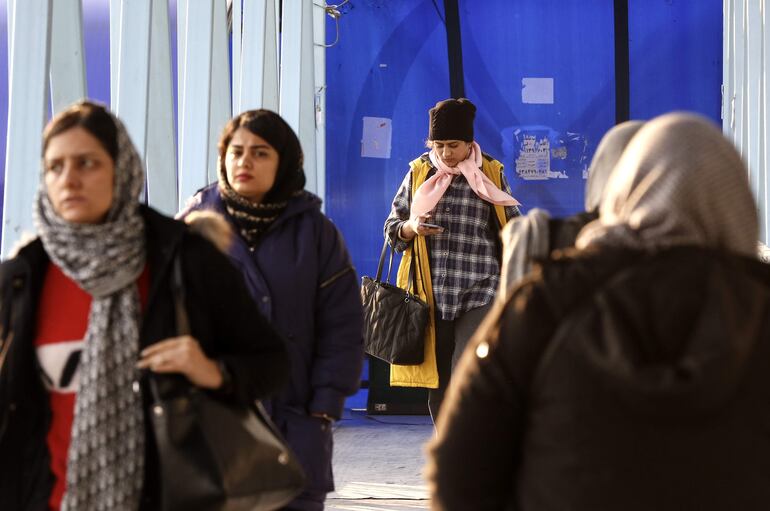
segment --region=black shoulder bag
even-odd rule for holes
[[[218,400],[208,392],[193,385],[185,377],[150,374],[149,382],[153,402],[151,415],[159,456],[161,480],[162,510],[211,511],[264,511],[277,509],[291,501],[304,487],[304,474],[298,462],[259,403],[254,407]],[[189,322],[184,303],[185,292],[179,254],[174,259],[172,287],[174,297],[177,329],[180,335],[190,333]]]
[[[364,340],[366,353],[392,364],[403,365],[418,365],[424,362],[425,333],[429,318],[429,305],[416,295],[416,269],[418,265],[416,254],[411,258],[407,289],[402,289],[389,283],[393,260],[393,250],[391,246],[387,277],[385,281],[381,280],[385,256],[389,246],[386,238],[381,252],[376,277],[362,277],[361,293],[364,312]]]

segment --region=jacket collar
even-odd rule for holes
[[[301,193],[289,199],[287,206],[277,219],[273,223],[267,232],[272,230],[292,217],[298,216],[310,210],[320,210],[322,202],[319,197],[310,192],[303,190]],[[197,195],[198,199],[196,202],[205,209],[213,210],[222,214],[229,220],[224,203],[219,193],[217,183],[213,183],[202,189]]]

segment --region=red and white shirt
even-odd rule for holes
[[[47,437],[52,472],[56,478],[49,502],[49,508],[55,511],[59,509],[66,486],[66,469],[79,377],[79,363],[87,327],[92,298],[54,264],[50,263],[46,272],[37,312],[37,330],[34,342],[44,384],[49,393],[49,402],[51,410],[51,422]],[[146,266],[138,281],[142,307],[145,308],[149,285],[149,273]]]

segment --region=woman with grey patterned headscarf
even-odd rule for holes
[[[607,185],[598,220],[586,226],[577,237],[578,249],[541,263],[538,273],[514,290],[510,299],[491,313],[469,347],[450,388],[427,471],[431,486],[434,510],[585,510],[606,509],[676,511],[684,509],[762,511],[770,508],[770,434],[770,409],[765,406],[770,385],[770,268],[756,259],[757,214],[744,164],[735,148],[712,122],[695,114],[673,113],[650,120],[636,134],[621,157]]]
[[[247,402],[277,390],[288,373],[284,343],[259,313],[238,273],[215,247],[180,224],[138,203],[144,184],[142,163],[121,122],[100,105],[84,101],[57,115],[45,129],[43,144],[43,171],[34,211],[38,238],[20,249],[14,258],[0,265],[0,319],[6,354],[0,377],[0,501],[6,509],[119,510],[156,509],[160,504],[158,459],[148,422],[147,373],[179,373],[197,386],[211,391],[225,399]],[[176,335],[170,271],[177,253],[181,261],[192,335]]]

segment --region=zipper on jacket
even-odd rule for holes
[[[329,278],[320,284],[319,288],[322,289],[330,285],[350,271],[354,271],[353,265],[349,265],[342,270],[334,274]]]

